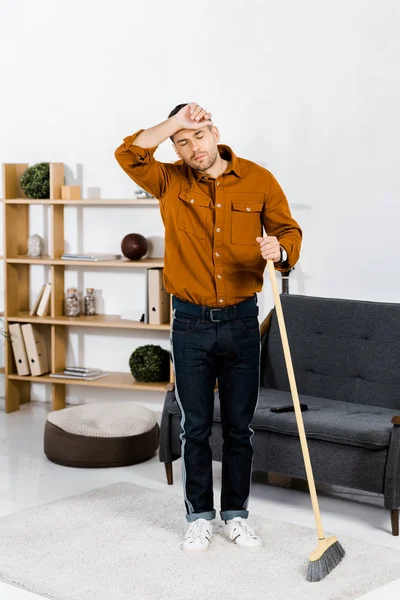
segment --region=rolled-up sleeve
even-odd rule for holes
[[[145,130],[142,129],[132,135],[125,137],[122,144],[116,149],[114,154],[116,159],[121,167],[129,176],[133,180],[141,187],[151,194],[156,198],[162,198],[168,190],[173,185],[173,165],[157,161],[153,156],[158,147],[150,148],[143,148],[135,144],[135,139]]]
[[[286,196],[274,176],[270,173],[271,179],[263,214],[263,224],[268,236],[269,235],[277,237],[279,242],[285,249],[288,255],[287,263],[283,267],[278,263],[274,263],[277,271],[286,271],[293,267],[299,259],[302,239],[302,231],[297,222],[293,219]]]

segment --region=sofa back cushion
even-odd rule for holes
[[[302,394],[361,404],[375,405],[400,410],[400,304],[383,303],[282,294],[281,299],[298,392]],[[263,349],[261,363],[261,385],[281,390],[290,391],[288,379],[276,314],[274,310],[269,330],[263,340]]]

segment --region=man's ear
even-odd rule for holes
[[[221,142],[220,141],[220,134],[218,128],[214,125],[211,127],[211,131],[217,143]]]

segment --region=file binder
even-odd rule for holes
[[[17,374],[21,376],[30,375],[30,369],[22,333],[20,323],[14,323],[9,325],[8,330],[10,335],[12,348],[17,370]]]
[[[21,327],[30,369],[31,375],[36,376],[44,374],[49,372],[48,359],[47,355],[46,340],[40,331],[29,323],[21,325]]]
[[[163,269],[153,269],[148,269],[148,308],[149,324],[161,324],[168,323],[170,318],[170,302],[169,295],[164,288],[163,279]]]

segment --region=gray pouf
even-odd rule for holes
[[[66,466],[90,468],[127,466],[145,461],[153,457],[159,447],[159,426],[154,412],[140,405],[128,402],[107,402],[70,407],[49,413],[46,421],[44,435],[44,452],[48,459],[58,464]]]

